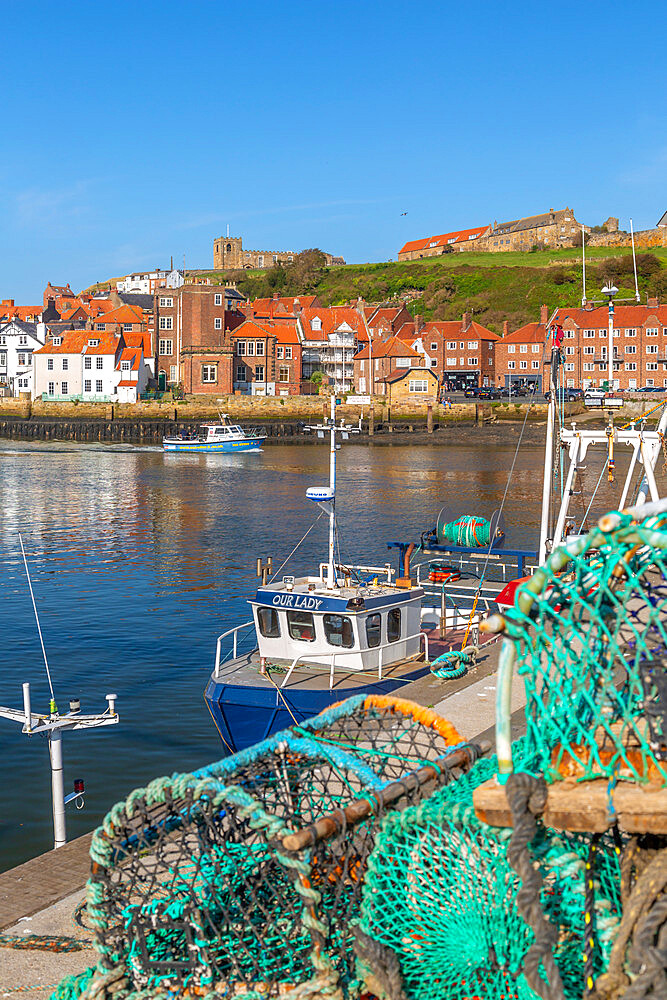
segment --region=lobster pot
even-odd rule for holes
[[[358,915],[364,875],[373,843],[383,791],[399,778],[405,782],[386,810],[405,808],[451,777],[446,761],[457,732],[430,712],[419,722],[420,707],[399,700],[379,699],[379,705],[362,698],[339,706],[308,728],[288,730],[240,754],[191,774],[159,779],[115,807],[95,834],[91,854],[97,860],[89,887],[88,911],[96,930],[96,947],[100,956],[92,988],[112,979],[114,997],[131,997],[139,991],[183,995],[217,993],[275,995],[305,983],[322,990],[346,989],[354,973],[350,921]],[[341,810],[367,797],[374,806],[350,825],[340,820]],[[290,838],[310,830],[331,815],[328,836],[310,836],[296,845]],[[409,778],[428,759],[435,763],[429,782]]]
[[[369,993],[395,1000],[499,1000],[537,1000],[523,973],[524,960],[533,940],[533,933],[520,914],[516,901],[521,882],[507,860],[511,830],[487,826],[476,818],[472,805],[472,789],[495,774],[496,760],[479,761],[468,774],[418,805],[385,817],[368,864],[356,942],[359,975]],[[579,1000],[584,992],[582,945],[587,924],[585,910],[585,877],[590,838],[560,834],[542,827],[533,845],[533,855],[544,881],[540,901],[546,916],[558,927],[554,956],[568,1000]],[[620,920],[620,866],[613,844],[605,839],[598,844],[594,921],[597,945],[595,972],[605,967]]]
[[[629,515],[610,514],[600,520],[598,528],[555,551],[530,582],[519,587],[514,607],[506,611],[506,652],[519,661],[527,698],[526,715],[528,738],[535,757],[535,767],[550,783],[571,777],[580,780],[608,779],[664,785],[667,774],[667,515],[650,516],[635,524]]]

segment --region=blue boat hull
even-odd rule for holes
[[[190,441],[186,440],[180,441],[163,441],[163,449],[166,452],[211,453],[231,453],[259,451],[265,438],[249,438],[230,441]]]
[[[273,689],[258,686],[238,686],[210,680],[205,692],[205,699],[217,729],[227,752],[236,752],[244,749],[279,731],[313,716],[335,703],[360,693],[387,695],[428,674],[430,668],[428,664],[420,662],[414,671],[404,674],[399,678],[380,680],[360,688],[358,684],[348,687],[336,687],[334,691],[301,687],[294,687],[280,693]]]

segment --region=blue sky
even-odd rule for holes
[[[664,4],[647,0],[637,3],[435,2],[235,2],[158,3],[0,2],[3,24],[3,124],[5,152],[0,167],[0,297],[37,303],[47,280],[80,289],[93,281],[170,261],[210,267],[213,238],[229,228],[251,249],[298,249],[317,245],[353,262],[393,259],[404,240],[569,205],[583,222],[594,224],[616,214],[624,227],[649,228],[667,208],[667,155]]]

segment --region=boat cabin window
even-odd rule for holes
[[[289,634],[292,639],[311,642],[315,640],[315,630],[313,614],[309,612],[295,611],[287,611],[287,618]]]
[[[349,617],[332,614],[324,614],[323,619],[324,629],[327,642],[331,645],[348,648],[352,648],[354,644],[354,639],[351,619]]]
[[[373,648],[379,646],[381,641],[381,618],[380,614],[372,614],[367,617],[366,622],[366,632],[367,644],[369,648]]]
[[[278,614],[276,609],[267,607],[259,607],[257,614],[260,632],[263,637],[276,638],[280,637],[280,628]]]
[[[401,612],[400,608],[395,608],[390,610],[387,617],[387,640],[390,642],[395,642],[399,640],[401,636]]]

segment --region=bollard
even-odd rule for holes
[[[375,407],[371,406],[369,415],[368,430],[369,437],[374,437],[374,408]]]
[[[433,431],[433,408],[432,404],[427,404],[427,433],[432,435]]]

